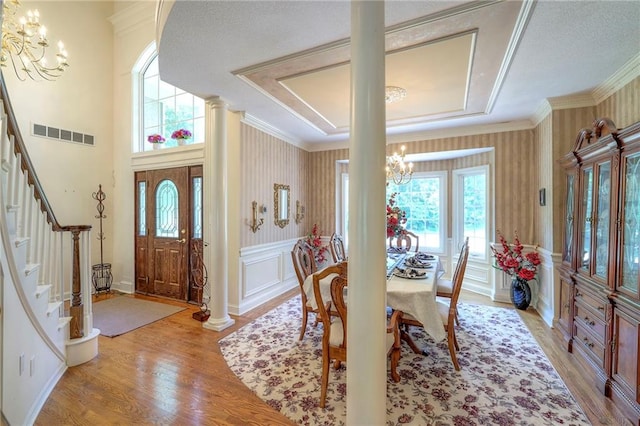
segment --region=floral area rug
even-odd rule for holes
[[[387,381],[387,425],[411,424],[422,425],[590,425],[587,419],[515,310],[459,303],[460,325],[457,332],[460,349],[457,356],[462,370],[455,372],[446,343],[436,343],[419,328],[411,327],[411,335],[418,345],[428,350],[429,356],[415,355],[404,342],[398,371],[402,377],[400,382]],[[326,408],[319,408],[321,364],[322,325],[309,326],[302,342],[298,341],[301,314],[300,299],[295,297],[220,341],[221,350],[230,369],[265,402],[300,425],[344,425],[346,418],[346,366],[330,371]]]

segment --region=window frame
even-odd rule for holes
[[[427,240],[421,239],[419,247],[421,251],[427,251],[431,253],[442,255],[446,253],[448,240],[447,234],[448,224],[447,220],[448,214],[448,173],[445,169],[440,171],[428,171],[414,172],[411,180],[422,179],[431,179],[436,178],[439,182],[440,189],[439,196],[439,206],[440,204],[439,215],[438,233],[440,245],[436,246],[427,246],[426,241]],[[387,188],[387,201],[390,195],[388,187]],[[407,230],[416,233],[416,231]]]
[[[465,236],[464,229],[464,178],[482,174],[485,176],[485,226],[483,253],[471,250],[473,246],[470,239],[470,251],[469,256],[477,260],[488,261],[490,250],[491,219],[492,209],[490,204],[491,198],[491,184],[490,165],[484,165],[467,168],[453,170],[453,183],[452,187],[453,211],[453,248],[461,247],[464,241]],[[453,255],[456,254],[454,249]]]
[[[448,171],[434,171],[414,172],[412,179],[421,178],[437,178],[440,182],[440,189],[439,200],[440,204],[439,215],[439,237],[440,243],[439,247],[429,247],[428,252],[442,255],[446,253],[448,240],[447,234],[448,226],[448,202],[449,196],[448,175]],[[340,193],[339,197],[340,201],[340,213],[339,218],[343,237],[344,235],[345,248],[348,247],[348,196],[349,174],[345,172],[340,174]],[[421,242],[420,247],[427,247],[425,243]],[[384,198],[388,199],[388,195]]]
[[[153,151],[153,146],[147,140],[147,135],[145,132],[145,96],[144,92],[145,88],[145,74],[154,61],[158,60],[158,54],[156,48],[155,43],[151,43],[142,53],[132,71],[132,83],[133,103],[132,114],[133,118],[132,129],[132,153]],[[191,126],[186,125],[181,128],[189,128],[193,135],[193,138],[187,141],[187,145],[204,144],[206,122],[205,113],[206,106],[204,99],[198,97],[177,87],[163,81],[158,74],[158,78],[163,85],[170,86],[174,89],[174,94],[170,97],[156,100],[162,109],[163,100],[173,98],[174,105],[177,97],[191,96],[192,103],[190,120]],[[180,144],[175,140],[171,139],[171,134],[165,134],[161,130],[160,133],[167,141],[163,143],[167,147],[176,147]],[[165,126],[162,113],[161,122],[159,125],[161,129]],[[195,112],[201,107],[202,115],[195,116]],[[199,106],[195,102],[202,102]],[[197,126],[198,121],[202,124]]]

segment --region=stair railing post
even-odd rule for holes
[[[82,304],[81,292],[80,261],[79,238],[80,230],[74,229],[72,231],[73,247],[72,272],[72,297],[70,309],[71,320],[70,323],[70,338],[73,339],[84,337],[83,322],[84,310]]]
[[[93,329],[92,293],[93,295],[92,286],[92,282],[90,274],[91,252],[91,246],[90,241],[91,231],[85,231],[82,235],[82,254],[81,258],[82,286],[82,299],[84,302],[84,335],[88,337]]]

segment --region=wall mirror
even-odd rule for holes
[[[290,215],[290,189],[289,185],[278,184],[274,184],[274,214],[275,224],[281,228],[283,228],[289,223]]]

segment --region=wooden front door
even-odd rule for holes
[[[136,292],[188,301],[193,299],[194,292],[190,287],[190,249],[195,245],[194,237],[202,237],[194,234],[194,226],[201,228],[201,224],[194,212],[194,202],[194,195],[192,177],[194,173],[201,176],[201,166],[193,168],[186,167],[138,172],[136,174],[136,233],[135,244],[136,260],[135,264]]]

